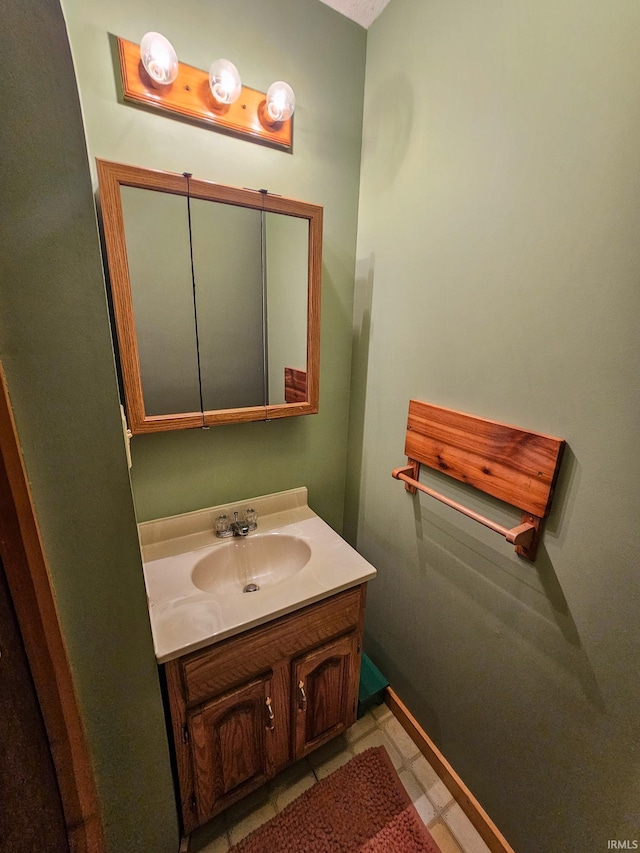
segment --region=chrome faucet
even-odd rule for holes
[[[252,508],[247,508],[244,512],[244,520],[240,521],[238,512],[233,512],[234,520],[230,523],[228,515],[224,514],[218,516],[215,523],[216,529],[216,537],[223,538],[235,536],[244,537],[257,528],[257,522],[258,514],[256,510]]]
[[[238,512],[234,512],[234,520],[231,524],[231,529],[234,536],[238,536],[243,537],[247,536],[250,530],[250,525],[245,521],[240,521],[238,517]]]

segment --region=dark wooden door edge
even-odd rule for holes
[[[3,370],[0,366],[0,552],[28,658],[50,745],[61,795],[70,848],[73,853],[101,853],[105,850],[102,824],[93,771],[64,642],[59,623],[48,571],[22,457]]]

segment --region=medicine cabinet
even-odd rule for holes
[[[313,414],[318,411],[321,266],[322,260],[322,207],[258,190],[240,189],[193,178],[190,174],[171,173],[97,160],[100,201],[120,365],[129,428],[135,434]]]

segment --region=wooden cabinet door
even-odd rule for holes
[[[261,785],[274,774],[272,738],[277,719],[271,696],[271,672],[213,700],[189,715],[188,722],[194,778],[194,791],[199,823],[203,822]]]
[[[350,726],[356,718],[359,666],[359,645],[357,636],[355,632],[318,648],[294,661],[292,668],[293,709],[292,713],[295,738],[294,752],[296,760],[303,757]]]

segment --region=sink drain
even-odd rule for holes
[[[246,593],[252,592],[259,591],[259,587],[257,584],[253,583],[249,583],[244,587],[243,592]]]

